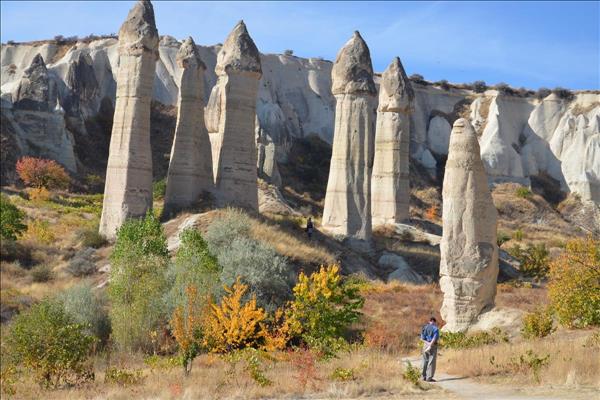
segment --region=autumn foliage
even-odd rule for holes
[[[53,160],[31,157],[23,157],[17,161],[16,170],[22,181],[27,185],[34,188],[59,189],[67,189],[70,183],[70,178],[65,169]]]
[[[202,328],[201,309],[197,287],[190,285],[185,289],[186,301],[186,305],[177,307],[174,312],[171,322],[172,332],[178,344],[184,370],[187,376],[190,373],[193,359],[199,354],[202,344]]]

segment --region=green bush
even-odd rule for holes
[[[409,361],[404,369],[402,377],[409,382],[416,386],[420,386],[421,375],[421,371],[416,367],[414,367],[410,361]]]
[[[232,286],[238,277],[251,288],[248,295],[255,295],[259,306],[268,311],[273,311],[291,298],[291,288],[293,284],[293,277],[286,259],[278,254],[272,247],[249,238],[251,221],[245,214],[236,210],[228,210],[227,215],[223,218],[216,220],[209,226],[206,236],[206,240],[211,253],[215,255],[221,268],[220,279],[222,285]]]
[[[98,232],[98,227],[93,227],[95,228],[90,228],[82,229],[77,232],[77,237],[83,247],[88,247],[97,249],[104,246],[107,242],[106,238]]]
[[[78,252],[69,262],[66,269],[72,276],[78,277],[82,277],[91,275],[96,272],[96,265],[94,260],[95,256],[95,250],[92,248],[85,248]]]
[[[165,299],[168,288],[166,277],[168,262],[168,253],[165,234],[159,221],[150,212],[144,219],[126,221],[118,231],[113,253],[111,259],[110,285],[108,291],[112,306],[109,314],[111,321],[113,336],[118,345],[128,350],[151,350],[151,334],[157,332],[166,324],[168,317],[168,311],[165,306]]]
[[[47,387],[56,387],[63,384],[76,384],[93,378],[93,374],[87,361],[95,339],[86,333],[86,326],[75,322],[70,315],[65,312],[62,303],[55,301],[44,300],[16,317],[7,338],[7,343],[16,361],[25,367],[32,370],[38,382]]]
[[[210,294],[214,292],[219,286],[219,267],[216,258],[209,252],[207,244],[197,230],[189,227],[180,234],[181,244],[176,254],[174,261],[170,264],[167,276],[170,288],[167,298],[168,310],[170,316],[177,306],[184,306],[186,301],[186,288],[192,284],[197,290],[199,298],[203,300]]]
[[[142,370],[135,370],[121,369],[114,367],[108,367],[105,372],[105,383],[112,384],[117,384],[122,386],[126,386],[139,384],[143,382],[144,378]]]
[[[578,239],[568,242],[564,252],[557,258],[550,263],[548,293],[552,308],[560,324],[573,328],[581,328],[600,325],[600,240],[595,240],[591,236],[585,239]]]
[[[17,237],[27,229],[27,227],[24,223],[25,213],[17,208],[14,204],[11,203],[9,198],[2,193],[0,196],[0,237],[5,240],[17,240]]]
[[[162,179],[153,183],[153,196],[154,200],[158,200],[163,199],[166,193],[166,179]]]
[[[354,370],[351,368],[345,368],[339,367],[335,369],[331,375],[331,379],[344,382],[347,381],[351,381],[356,379]]]
[[[533,245],[523,249],[520,245],[516,244],[507,251],[520,262],[520,271],[527,276],[539,278],[543,278],[547,276],[549,269],[549,253],[544,243],[541,244]]]
[[[10,239],[6,239],[2,238],[0,241],[0,260],[9,262],[18,261],[20,265],[26,268],[30,267],[33,263],[31,248],[27,245]]]
[[[439,344],[441,348],[456,349],[465,349],[479,347],[485,345],[509,342],[507,334],[498,328],[495,328],[490,331],[479,331],[467,334],[463,332],[441,332]]]
[[[43,283],[48,282],[54,278],[54,274],[52,268],[47,265],[39,265],[31,270],[31,275],[33,282],[39,283]]]
[[[503,244],[511,239],[510,235],[509,235],[505,232],[499,231],[497,234],[497,244],[499,247]]]
[[[539,309],[527,314],[523,318],[523,324],[521,331],[522,336],[527,339],[534,338],[541,338],[550,335],[554,331],[552,313],[548,310]]]
[[[518,188],[517,188],[515,193],[517,197],[528,199],[532,196],[532,193],[530,189],[526,187],[520,187]]]
[[[88,284],[82,284],[70,288],[60,294],[59,298],[63,306],[66,313],[71,316],[74,321],[87,327],[86,332],[96,337],[101,344],[105,344],[110,334],[110,322],[108,315],[107,299],[103,293],[95,292],[92,286]]]
[[[529,350],[517,358],[512,358],[508,365],[513,368],[517,372],[523,372],[527,373],[530,372],[533,374],[535,381],[539,383],[540,381],[539,373],[540,373],[542,368],[548,365],[550,356],[550,353],[544,356],[536,354],[533,350]]]
[[[487,89],[488,88],[485,82],[480,80],[476,81],[474,81],[471,85],[476,93],[484,93]]]
[[[287,318],[294,336],[298,336],[311,347],[319,351],[326,357],[332,356],[345,345],[344,337],[348,332],[348,328],[360,318],[360,311],[364,303],[364,299],[360,294],[357,286],[346,284],[342,281],[337,264],[327,267],[323,267],[309,276],[301,273],[293,290],[294,294],[294,299],[290,304]]]
[[[522,241],[524,237],[524,234],[522,230],[520,229],[518,229],[514,231],[512,235],[512,238],[518,241]]]
[[[150,212],[142,219],[134,219],[126,221],[117,232],[117,239],[111,257],[112,262],[119,262],[123,259],[136,259],[140,257],[154,255],[160,257],[168,257],[168,252],[165,233],[159,220]]]

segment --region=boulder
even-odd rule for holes
[[[386,268],[394,268],[394,271],[389,274],[387,278],[387,282],[393,281],[397,281],[405,283],[418,284],[424,284],[425,280],[416,272],[412,269],[404,259],[404,258],[394,253],[384,252],[378,261],[378,266]]]

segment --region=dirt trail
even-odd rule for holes
[[[589,398],[589,394],[580,397],[571,392],[567,397],[550,393],[529,393],[524,389],[498,385],[491,385],[478,382],[471,378],[458,376],[449,375],[438,371],[435,375],[436,383],[433,384],[450,392],[460,399],[469,400],[555,400],[583,398]],[[414,357],[403,358],[403,362],[410,363],[417,368],[421,368],[421,359]]]

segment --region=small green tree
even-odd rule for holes
[[[545,244],[541,243],[524,248],[517,244],[509,249],[509,253],[520,262],[520,269],[525,275],[533,277],[542,278],[547,276],[549,269],[549,253],[546,248]]]
[[[297,283],[293,290],[294,294],[294,299],[289,306],[288,320],[295,335],[299,336],[309,345],[323,352],[325,356],[332,355],[344,342],[344,335],[350,325],[358,320],[361,314],[360,310],[365,302],[355,285],[343,283],[337,264],[327,267],[321,266],[320,270],[308,276],[301,272]]]
[[[522,336],[527,339],[534,338],[541,338],[549,335],[554,331],[552,314],[549,309],[539,309],[525,315],[524,314],[521,332]]]
[[[166,272],[168,264],[168,252],[165,235],[161,224],[150,212],[144,219],[126,221],[117,232],[117,238],[111,260],[111,279],[109,289],[109,295],[112,305],[109,315],[111,320],[113,335],[116,341],[121,347],[131,350],[150,350],[150,335],[166,324],[168,316],[164,301],[168,287],[166,277]]]
[[[24,212],[18,209],[15,205],[11,203],[9,198],[3,194],[0,197],[0,235],[2,239],[9,240],[17,240],[17,237],[27,229],[27,226],[23,223],[25,216]]]
[[[550,263],[550,268],[548,292],[552,307],[559,322],[563,325],[574,328],[581,328],[600,325],[600,240],[594,240],[591,236],[585,239],[576,239],[567,243],[565,250],[561,255]]]
[[[34,372],[37,380],[46,387],[54,387],[64,384],[73,384],[93,378],[93,373],[87,363],[95,338],[86,333],[86,325],[76,323],[70,315],[66,313],[61,303],[57,301],[44,300],[16,317],[7,338],[8,345],[16,361]]]
[[[66,313],[71,316],[74,321],[87,327],[86,332],[95,336],[102,344],[106,343],[110,334],[110,322],[108,316],[107,300],[105,294],[94,291],[92,285],[84,283],[72,287],[64,291],[58,296],[63,306]]]

